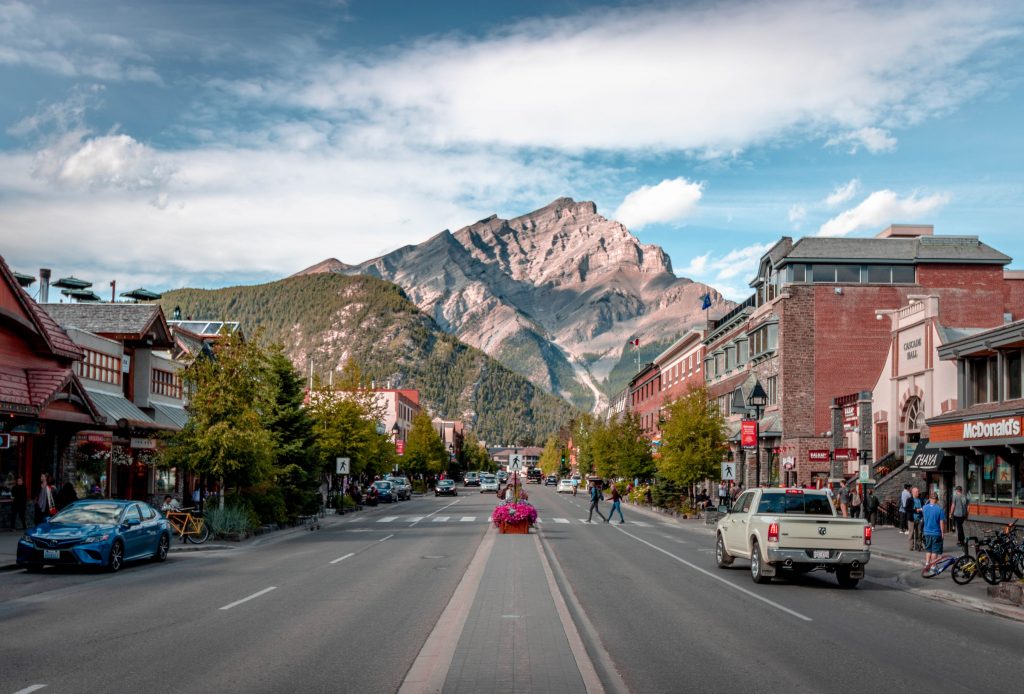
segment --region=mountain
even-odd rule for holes
[[[442,328],[491,355],[510,368],[586,410],[600,405],[625,385],[633,371],[618,365],[634,358],[625,347],[630,339],[639,338],[642,345],[665,344],[704,321],[700,297],[707,291],[712,299],[712,315],[720,315],[733,306],[711,287],[674,275],[669,257],[659,246],[640,243],[624,225],[598,215],[595,203],[560,198],[539,210],[508,220],[492,216],[453,232],[446,230],[428,240],[352,266],[329,260],[302,271],[298,275],[326,272],[372,275],[395,283]]]
[[[367,379],[394,387],[419,389],[422,403],[444,418],[461,418],[472,426],[481,440],[498,443],[539,444],[569,421],[573,410],[563,399],[556,397],[445,331],[414,305],[396,285],[368,276],[348,276],[334,272],[320,272],[261,285],[234,287],[216,290],[182,289],[164,293],[160,301],[166,313],[179,306],[182,314],[195,319],[239,320],[247,335],[271,343],[281,343],[294,363],[306,374],[312,357],[313,371],[326,381],[330,372],[339,371],[349,358],[354,359]]]

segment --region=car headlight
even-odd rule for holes
[[[22,536],[21,541],[26,542],[30,544],[34,544],[34,538],[30,534],[26,533]]]
[[[102,542],[108,540],[111,535],[108,533],[103,533],[101,534],[97,534],[91,535],[83,539],[82,544]]]

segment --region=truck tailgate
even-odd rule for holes
[[[867,522],[859,519],[828,517],[779,517],[779,548],[789,548],[859,550],[865,549],[864,540],[864,528]]]

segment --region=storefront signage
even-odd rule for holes
[[[808,458],[810,462],[830,462],[830,451],[827,449],[808,450]]]
[[[936,424],[930,427],[931,442],[972,442],[990,439],[1006,439],[1021,438],[1024,433],[1024,418],[1016,416],[960,422]]]
[[[156,443],[155,439],[149,438],[133,438],[130,439],[130,447],[133,449],[156,449]]]
[[[795,459],[792,457],[783,457],[782,460],[783,469],[788,471],[789,470],[793,470],[795,467]]]
[[[900,375],[921,371],[925,365],[924,355],[925,343],[925,325],[917,325],[901,332],[897,338],[898,356],[898,369]]]
[[[854,448],[836,448],[834,452],[834,459],[838,461],[841,460],[849,460],[857,458],[858,454],[858,450]]]
[[[405,441],[401,440],[395,441],[396,451],[396,455],[404,455]]]
[[[744,448],[753,449],[757,447],[757,422],[754,420],[743,420],[741,423],[741,446]]]
[[[939,449],[929,447],[929,439],[923,439],[918,444],[910,460],[909,468],[920,470],[935,470],[939,468],[946,455]]]

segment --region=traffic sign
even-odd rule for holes
[[[721,462],[721,480],[726,481],[733,481],[736,479],[735,472],[735,463],[729,462]]]
[[[510,455],[509,459],[508,472],[517,472],[523,470],[522,460],[522,456],[519,454]]]
[[[350,458],[346,457],[337,457],[336,460],[336,474],[346,475],[350,474]]]

